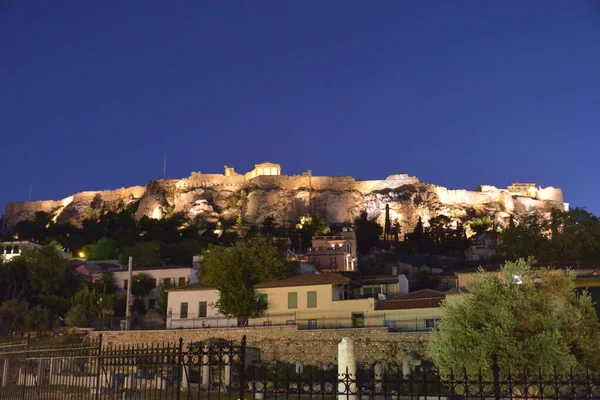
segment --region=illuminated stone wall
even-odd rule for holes
[[[359,180],[349,177],[262,175],[247,181],[242,175],[205,174],[194,172],[187,178],[150,181],[147,185],[113,190],[80,192],[59,201],[46,201],[7,203],[5,217],[8,228],[14,227],[18,221],[31,218],[36,211],[46,211],[52,213],[58,222],[70,221],[79,225],[89,210],[113,209],[117,210],[134,202],[138,202],[136,217],[162,218],[174,212],[183,212],[193,219],[202,221],[215,222],[220,219],[234,220],[241,215],[245,223],[260,224],[267,216],[272,216],[280,223],[293,223],[302,215],[318,212],[330,223],[349,223],[363,211],[383,225],[385,205],[389,203],[392,220],[398,218],[403,233],[412,231],[419,217],[426,223],[430,218],[442,214],[458,221],[478,215],[490,215],[498,224],[505,224],[510,216],[535,210],[549,211],[554,208],[564,209],[562,191],[556,188],[535,188],[531,197],[512,195],[508,190],[486,185],[481,186],[475,191],[450,189],[420,182],[417,178],[405,174],[393,175],[383,180]]]

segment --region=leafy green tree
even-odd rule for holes
[[[70,325],[73,326],[83,327],[88,326],[101,317],[103,309],[112,309],[114,306],[114,295],[104,295],[96,290],[95,288],[91,288],[86,285],[82,285],[81,289],[75,294],[72,300],[72,306],[67,315],[67,325],[70,322],[77,325]]]
[[[198,274],[199,281],[208,286],[219,290],[219,298],[216,305],[220,312],[225,315],[240,317],[252,317],[260,314],[265,308],[254,291],[254,285],[262,282],[282,279],[291,275],[292,269],[291,265],[284,260],[283,256],[272,241],[266,238],[258,237],[252,240],[239,241],[231,247],[217,246],[210,246],[204,253],[201,268]]]
[[[531,269],[530,263],[521,259],[515,262],[506,263],[499,274],[480,272],[467,284],[468,292],[452,299],[446,299],[442,305],[443,318],[437,331],[432,332],[429,347],[431,357],[442,372],[447,373],[452,369],[457,372],[466,369],[467,373],[476,374],[481,370],[490,371],[492,355],[497,354],[501,371],[524,371],[550,373],[555,369],[559,373],[569,372],[571,368],[586,367],[597,369],[600,365],[600,325],[588,293],[578,294],[575,289],[574,274],[565,270]]]
[[[98,292],[103,294],[110,295],[118,292],[119,288],[116,283],[116,278],[113,272],[109,271],[105,271],[101,273],[100,278],[96,282],[96,287]]]
[[[317,213],[313,216],[301,216],[296,226],[296,235],[300,235],[301,247],[300,251],[303,252],[308,248],[312,246],[312,237],[315,235],[321,235],[329,233],[329,228],[324,219],[320,213]]]
[[[97,241],[96,243],[90,244],[84,247],[83,251],[88,260],[111,260],[117,258],[117,250],[115,242],[113,239],[106,237]]]
[[[153,282],[151,277],[147,274],[143,273],[133,275],[132,280],[131,292],[133,296],[138,297],[144,297],[148,295],[153,288]]]
[[[162,280],[159,286],[159,295],[156,302],[155,311],[163,321],[166,321],[168,309],[168,290],[175,286],[171,281],[166,281]]]
[[[355,219],[354,224],[354,228],[356,233],[357,245],[357,249],[360,254],[365,255],[369,254],[379,246],[379,239],[383,232],[383,228],[375,220],[369,220],[367,212],[362,212],[360,217]]]
[[[3,302],[0,308],[0,335],[5,336],[9,336],[15,334],[22,334],[35,331],[46,331],[51,330],[56,326],[57,322],[56,316],[51,313],[45,308],[39,305],[33,307],[25,300],[14,299]]]
[[[80,304],[76,304],[69,310],[66,316],[65,320],[66,326],[77,327],[87,327],[89,322],[88,323],[88,318],[86,310],[84,305]]]
[[[120,258],[121,265],[127,265],[129,256],[132,256],[133,260],[133,265],[137,267],[162,265],[161,254],[161,244],[158,242],[142,242],[123,248]]]
[[[486,215],[481,217],[475,218],[468,222],[468,227],[477,235],[494,229],[494,223],[492,219],[489,215]]]

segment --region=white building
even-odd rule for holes
[[[133,267],[133,276],[140,274],[145,274],[149,276],[153,284],[153,288],[146,298],[145,303],[147,309],[153,309],[159,294],[158,286],[163,282],[168,283],[176,287],[182,287],[197,282],[197,276],[196,278],[197,269],[192,267],[180,266],[156,266],[154,267]],[[127,290],[129,283],[128,271],[125,266],[122,270],[112,271],[115,277],[115,284],[123,291]],[[98,278],[100,274],[96,274],[94,278]]]
[[[4,261],[8,261],[13,258],[19,256],[22,252],[23,249],[32,250],[39,250],[43,247],[39,244],[34,242],[23,240],[17,240],[13,241],[0,242],[0,248],[3,250],[1,255]]]
[[[8,261],[22,254],[23,249],[30,250],[41,250],[43,246],[38,243],[26,240],[14,240],[10,241],[0,242],[0,256],[4,261]],[[55,251],[63,258],[67,260],[72,260],[72,254],[63,251]]]
[[[168,293],[168,310],[166,324],[166,329],[214,327],[224,327],[237,326],[237,319],[233,318],[228,318],[222,315],[215,306],[219,296],[218,290],[212,288],[206,287],[199,283],[195,283],[188,286],[172,289]]]
[[[465,256],[466,260],[470,260],[474,261],[485,260],[489,259],[495,255],[496,255],[497,250],[501,243],[500,233],[496,232],[485,232],[480,234],[476,238],[476,244],[468,248],[465,252]]]

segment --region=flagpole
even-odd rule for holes
[[[128,285],[127,289],[126,310],[126,330],[130,330],[131,326],[130,324],[131,322],[131,292],[133,283],[132,280],[132,256],[129,256],[128,263]]]

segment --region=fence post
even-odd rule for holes
[[[30,334],[28,334],[27,337],[26,347],[25,358],[25,370],[24,374],[22,396],[21,398],[24,400],[27,397],[25,397],[28,378],[28,359],[29,355],[30,339]],[[20,372],[19,375],[20,377]]]
[[[498,357],[496,353],[495,353],[493,354],[492,355],[492,370],[493,376],[494,396],[495,400],[500,400],[500,380],[499,375],[500,369],[498,363]]]
[[[95,399],[97,400],[100,398],[101,386],[101,381],[100,377],[102,372],[100,364],[101,360],[102,342],[102,334],[100,333],[99,335],[97,352],[96,357],[96,394]]]
[[[179,341],[178,354],[178,358],[177,379],[177,383],[176,400],[180,400],[181,391],[182,375],[182,371],[183,357],[182,353],[183,347],[183,338],[180,337]]]
[[[246,384],[245,368],[246,358],[246,346],[247,348],[246,339],[246,334],[242,338],[240,349],[240,365],[239,388],[239,400],[244,400]],[[232,361],[230,358],[230,362]]]

